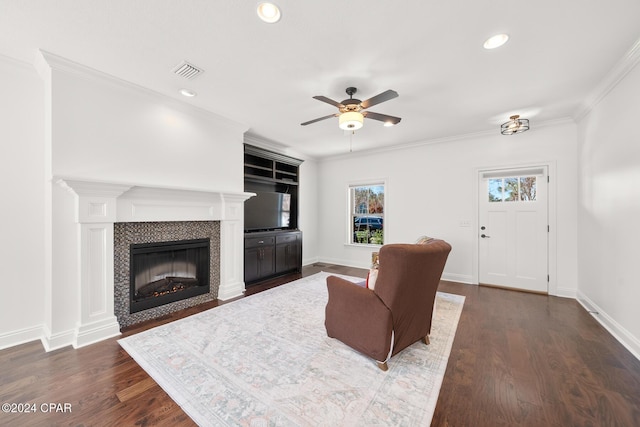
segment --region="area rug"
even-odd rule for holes
[[[374,361],[356,352],[336,339],[327,337],[324,325],[324,311],[327,300],[326,279],[329,274],[323,272],[119,340],[120,344],[132,357],[199,426],[429,426],[431,421],[465,297],[438,292],[430,346],[419,341],[390,359],[388,372],[381,371]],[[355,282],[363,279],[341,276]]]

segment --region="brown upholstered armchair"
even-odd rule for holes
[[[387,361],[394,355],[419,340],[428,344],[436,292],[451,247],[446,241],[433,239],[424,244],[389,244],[382,247],[379,253],[379,271],[374,290],[358,286],[346,280],[333,276],[327,277],[328,299],[326,310],[325,324],[328,336],[336,338],[356,350],[376,360],[381,370],[388,370]]]

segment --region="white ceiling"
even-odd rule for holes
[[[284,15],[278,24],[265,24],[256,17],[256,1],[190,0],[0,0],[0,54],[32,63],[38,48],[249,125],[251,134],[292,148],[299,153],[318,157],[348,152],[349,138],[337,127],[337,117],[303,127],[299,123],[336,112],[335,107],[311,98],[320,94],[338,101],[348,98],[344,88],[355,85],[362,100],[392,88],[401,96],[371,108],[375,112],[402,117],[400,125],[386,129],[381,122],[367,119],[352,141],[354,151],[489,131],[499,132],[499,125],[515,113],[530,119],[533,132],[536,124],[573,116],[593,89],[640,39],[640,2],[636,0],[540,0],[536,2],[493,0],[441,1],[425,0],[324,0],[320,1],[276,0]],[[173,74],[172,69],[184,59],[206,70],[191,82]],[[481,46],[487,37],[505,31],[512,39],[503,47],[489,52]],[[188,100],[177,92],[183,86],[197,91],[198,96]]]

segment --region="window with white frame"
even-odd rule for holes
[[[384,210],[385,188],[384,183],[371,183],[371,184],[349,185],[349,212],[350,234],[350,243],[355,244],[376,245],[380,245],[384,244]]]

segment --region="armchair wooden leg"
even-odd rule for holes
[[[424,337],[423,336],[422,342],[423,340],[424,344],[429,345],[430,343],[430,341],[428,335]]]
[[[378,367],[383,371],[387,371],[388,370],[388,366],[386,362],[377,362]]]

